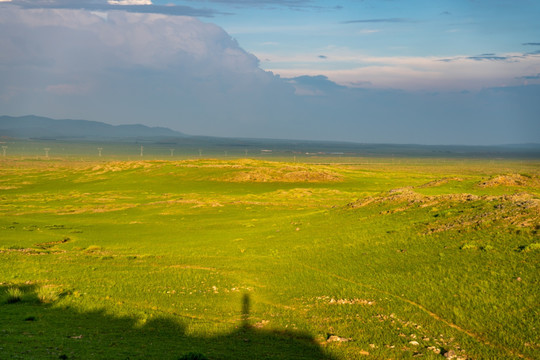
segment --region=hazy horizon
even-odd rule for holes
[[[540,4],[532,2],[495,1],[446,1],[435,3],[425,0],[415,0],[406,4],[388,1],[317,1],[299,0],[265,1],[214,0],[202,1],[98,0],[80,1],[0,0],[0,115],[21,116],[32,114],[58,119],[81,119],[117,125],[130,124],[165,127],[191,135],[250,138],[344,141],[360,143],[442,145],[496,145],[538,143],[540,138],[540,28],[535,26],[540,10]]]

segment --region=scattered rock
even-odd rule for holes
[[[442,355],[446,358],[449,359],[455,359],[457,356],[455,352],[456,351],[450,350],[446,352]]]
[[[332,297],[329,301],[330,304],[345,305],[359,304],[362,305],[372,305],[376,302],[374,300],[358,299],[359,298],[349,299],[339,299],[337,300],[333,298]],[[316,299],[324,299],[327,297],[319,297]]]
[[[261,320],[261,321],[254,324],[254,327],[257,328],[262,328],[268,324],[269,322],[269,320]]]
[[[329,342],[347,342],[353,340],[350,338],[345,338],[335,335],[330,335],[327,339],[326,341]]]
[[[409,344],[416,346],[417,346],[420,344],[416,341],[409,341]]]

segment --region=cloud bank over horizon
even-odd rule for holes
[[[445,78],[435,75],[458,62],[470,62],[471,68],[461,67],[464,79],[478,73],[477,63],[484,63],[486,74],[497,64],[519,60],[523,67],[516,72],[503,69],[510,82],[504,85],[499,79],[476,88],[451,87],[446,91],[435,91],[429,86],[400,86],[399,76],[379,64],[391,62],[416,67],[411,58],[364,58],[380,69],[380,75],[364,70],[352,74],[336,72],[336,79],[309,69],[296,73],[275,73],[263,70],[257,57],[247,52],[222,27],[190,17],[158,11],[135,11],[137,7],[152,7],[152,1],[114,1],[114,11],[110,1],[87,1],[89,8],[77,9],[74,0],[54,1],[54,8],[20,0],[0,3],[0,107],[5,115],[35,114],[57,118],[77,118],[102,121],[114,124],[141,123],[152,126],[166,126],[186,133],[218,136],[332,140],[380,143],[461,144],[492,144],[538,142],[540,134],[538,121],[540,90],[537,61],[532,55],[498,59],[498,55],[485,54],[424,60],[433,73],[430,82],[454,81],[457,73],[451,73]],[[403,81],[428,82],[429,78],[413,73]],[[314,58],[322,62],[333,55],[316,53]],[[128,12],[119,7],[133,7]],[[385,84],[375,88],[374,83]],[[296,6],[294,1],[286,6]]]

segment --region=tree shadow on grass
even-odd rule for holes
[[[102,310],[82,312],[66,307],[56,307],[43,302],[38,298],[39,288],[30,285],[17,287],[24,293],[19,301],[7,301],[8,286],[0,285],[0,354],[0,358],[15,359],[178,359],[187,354],[203,354],[208,360],[227,359],[315,359],[333,360],[331,356],[327,355],[309,334],[291,331],[280,331],[256,329],[249,324],[249,297],[245,294],[242,305],[242,322],[236,331],[215,337],[195,337],[187,335],[183,324],[167,318],[154,318],[142,324],[138,319],[130,317],[118,317],[107,314]]]

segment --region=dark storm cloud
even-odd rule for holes
[[[485,60],[492,61],[501,61],[508,60],[512,58],[515,58],[515,56],[498,56],[495,54],[490,54],[483,54],[476,56],[474,56],[466,57],[466,59],[478,61],[487,61]]]
[[[232,7],[257,8],[262,8],[271,9],[281,7],[281,8],[285,7],[294,10],[299,10],[306,9],[304,10],[315,9],[330,9],[327,7],[316,5],[312,0],[186,0],[195,3],[209,3],[223,5],[228,5]],[[337,7],[332,7],[332,9],[340,9],[343,7],[335,6]]]
[[[212,9],[203,8],[203,9],[185,6],[137,5],[120,5],[110,4],[106,1],[85,1],[63,0],[42,1],[42,0],[15,0],[1,5],[14,5],[26,9],[83,9],[93,11],[105,11],[118,10],[137,13],[150,13],[170,15],[176,15],[202,17],[212,17],[216,15],[225,14]]]
[[[447,58],[443,59],[439,59],[436,61],[443,62],[448,62],[446,63],[458,61],[465,59],[467,60],[482,61],[504,61],[522,59],[527,57],[527,55],[531,55],[532,53],[525,54],[519,55],[507,55],[503,56],[492,53],[486,53],[474,56],[462,57]]]

